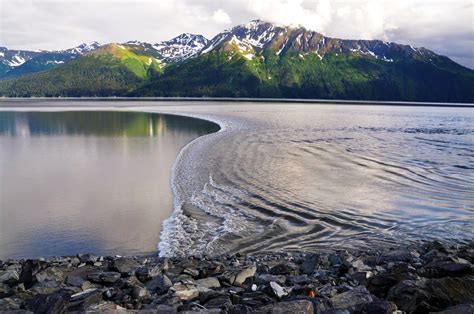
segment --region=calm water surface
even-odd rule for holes
[[[0,258],[14,258],[74,254],[80,252],[92,252],[100,254],[132,254],[156,251],[163,220],[170,215],[173,207],[170,183],[170,171],[178,153],[185,144],[202,135],[219,130],[218,126],[203,120],[158,114],[115,112],[0,112]]]

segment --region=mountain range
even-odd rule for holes
[[[456,63],[427,49],[376,40],[346,40],[328,37],[303,27],[286,26],[256,20],[226,30],[209,40],[202,36],[186,33],[172,39],[154,44],[135,41],[102,45],[96,42],[61,51],[25,51],[0,48],[0,96],[19,97],[137,96],[248,97],[409,101],[450,102],[474,102],[474,71]]]

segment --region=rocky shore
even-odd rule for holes
[[[0,311],[21,313],[108,312],[144,311],[150,313],[342,313],[421,313],[432,312],[455,313],[474,313],[474,245],[448,246],[435,241],[406,247],[366,251],[338,251],[318,254],[300,253],[272,253],[249,256],[242,255],[195,258],[160,258],[155,256],[135,257],[105,257],[86,254],[68,257],[46,259],[0,261]]]

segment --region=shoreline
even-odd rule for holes
[[[174,258],[164,258],[156,256],[115,257],[86,254],[46,259],[12,260],[0,261],[0,311],[42,312],[47,310],[55,312],[75,311],[80,312],[128,311],[147,311],[151,313],[201,312],[208,313],[391,313],[397,310],[408,312],[471,313],[474,309],[474,242],[466,245],[451,246],[435,241],[406,246],[402,245],[381,250],[340,250],[322,253],[293,252],[289,253],[262,253],[254,255],[233,255]]]
[[[206,102],[213,103],[218,102],[241,103],[247,103],[252,102],[262,104],[301,104],[356,105],[402,106],[425,107],[444,107],[467,108],[474,108],[474,103],[448,103],[426,102],[393,101],[361,100],[349,100],[327,99],[302,99],[280,98],[253,98],[203,97],[63,97],[53,98],[55,97],[16,98],[0,97],[0,108],[3,106],[2,102],[6,103],[25,102],[56,102],[60,103],[69,102],[109,101],[122,102],[155,102],[164,103],[169,102],[173,103],[180,102],[199,103]]]

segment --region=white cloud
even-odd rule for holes
[[[120,42],[131,40],[140,40],[152,42],[168,39],[183,32],[200,33],[210,38],[230,25],[247,22],[257,18],[283,24],[299,24],[332,37],[363,39],[380,39],[426,47],[442,54],[447,55],[474,69],[474,3],[470,0],[231,0],[74,0],[0,0],[0,45],[15,48],[46,49],[67,48],[85,41]]]
[[[214,11],[212,18],[214,21],[220,24],[228,24],[232,23],[230,16],[229,17],[228,13],[221,9],[217,9],[219,10]]]

